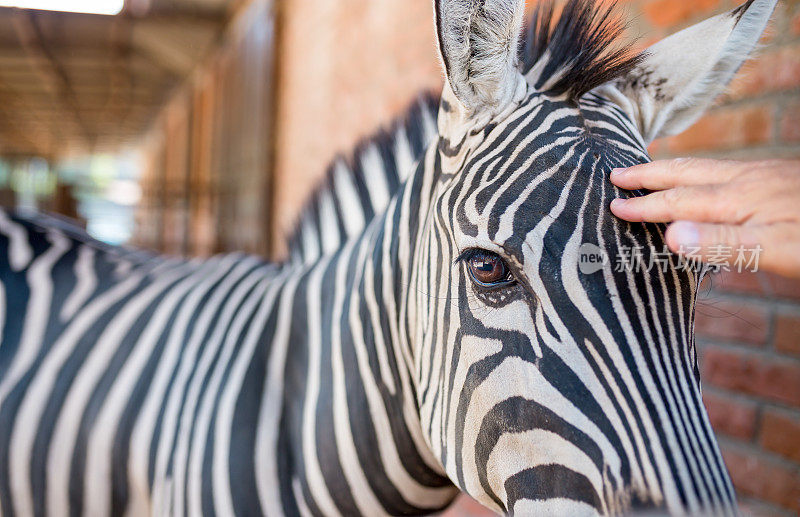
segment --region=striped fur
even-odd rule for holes
[[[437,135],[436,120],[439,99],[431,94],[424,94],[403,115],[386,129],[381,130],[357,146],[350,159],[338,158],[330,165],[320,185],[305,205],[294,230],[289,236],[289,249],[290,261],[310,263],[340,248],[349,239],[360,234],[375,216],[384,212],[392,196],[413,171],[415,163]]]
[[[457,96],[471,85],[445,86],[438,119],[439,138],[417,157],[411,173],[402,172],[428,137],[423,124],[411,123],[377,146],[365,145],[350,173],[333,171],[329,187],[318,192],[301,222],[291,260],[278,265],[238,254],[186,262],[108,247],[48,218],[0,213],[0,507],[1,515],[368,515],[425,514],[443,509],[462,489],[493,510],[524,515],[618,515],[639,509],[677,514],[735,514],[735,496],[701,400],[692,328],[698,275],[668,256],[666,270],[616,270],[611,263],[591,275],[578,271],[579,246],[589,242],[615,258],[626,248],[640,247],[646,263],[664,244],[663,226],[619,222],[606,208],[620,194],[606,179],[611,168],[648,161],[640,118],[631,115],[630,76],[652,61],[637,60],[592,92],[542,86],[500,73],[481,76],[482,95]],[[464,252],[475,249],[495,253],[507,263],[514,280],[492,289],[472,281]],[[509,31],[479,26],[492,19],[491,8],[521,9],[524,1],[486,0],[481,16],[451,19],[472,21],[481,38],[506,38]],[[530,70],[545,70],[559,39],[588,41],[580,26],[563,23],[574,34],[542,39],[545,50]],[[733,31],[764,11],[769,0],[756,0],[718,22]],[[553,77],[565,77],[576,61],[560,57]],[[586,1],[573,0],[565,12],[583,12]],[[510,79],[513,85],[500,86],[493,95],[491,81]],[[449,37],[442,51],[469,39]],[[370,188],[373,173],[381,176],[382,188]],[[496,19],[516,24],[517,11]]]

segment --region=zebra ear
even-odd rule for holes
[[[447,80],[443,98],[448,104],[457,103],[465,116],[470,117],[479,112],[488,111],[495,113],[507,106],[519,92],[519,88],[524,81],[517,67],[518,48],[525,10],[525,0],[520,0],[435,0],[436,22],[440,54]]]
[[[726,88],[735,74],[753,50],[765,29],[778,0],[750,0],[736,9],[709,19],[675,34],[657,43],[648,49],[645,60],[625,76],[611,84],[600,87],[600,93],[617,102],[638,126],[647,144],[658,138],[679,133],[694,123]]]

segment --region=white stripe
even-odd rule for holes
[[[147,388],[147,393],[138,414],[130,439],[128,471],[128,506],[125,511],[130,515],[139,515],[150,513],[149,498],[150,490],[148,476],[151,443],[153,430],[159,412],[165,401],[164,393],[170,380],[175,379],[175,389],[182,389],[175,367],[181,354],[188,356],[192,355],[191,340],[187,339],[189,332],[189,324],[196,311],[200,301],[206,298],[211,287],[229,273],[230,269],[236,262],[237,256],[226,256],[222,261],[212,257],[208,263],[214,265],[213,271],[202,281],[186,300],[172,327],[156,370]],[[196,329],[209,321],[200,313]],[[220,292],[215,292],[208,305],[214,306],[214,296],[218,296]],[[224,284],[218,288],[225,291]]]
[[[383,308],[378,306],[375,288],[375,270],[373,261],[359,258],[359,263],[364,264],[363,269],[358,276],[359,281],[363,277],[364,287],[363,297],[369,313],[370,321],[374,330],[373,335],[373,347],[376,353],[382,381],[388,392],[393,396],[396,392],[396,387],[391,369],[388,360],[388,352],[392,344],[384,341],[384,330],[381,318]],[[365,239],[364,244],[372,243],[372,239]],[[390,290],[385,283],[384,290]],[[361,322],[359,320],[358,325],[360,329]],[[392,320],[394,318],[386,318]],[[358,282],[353,285],[358,285]]]
[[[4,335],[7,308],[6,305],[6,298],[5,285],[0,281],[0,336]],[[4,340],[0,340],[0,353],[4,353],[3,341]]]
[[[337,517],[341,515],[330,494],[319,464],[316,446],[316,407],[319,395],[320,381],[321,328],[322,324],[321,315],[321,283],[330,258],[322,260],[311,273],[308,281],[307,298],[308,326],[308,352],[309,356],[306,391],[303,407],[302,424],[302,453],[308,487],[318,509],[325,515]]]
[[[202,497],[203,493],[202,487],[204,459],[212,417],[223,376],[236,349],[244,337],[245,326],[258,305],[263,299],[269,280],[264,274],[262,268],[259,282],[246,295],[246,299],[241,305],[230,328],[226,333],[224,344],[216,361],[210,378],[198,406],[198,411],[193,423],[193,431],[188,463],[187,488],[186,486],[188,504],[187,511],[190,515],[203,515]],[[218,472],[213,477],[228,474],[227,468],[225,472]],[[225,454],[230,453],[225,449]]]
[[[392,438],[390,419],[378,385],[393,381],[394,374],[403,375],[390,369],[379,360],[380,374],[376,380],[370,365],[363,334],[363,330],[360,313],[361,306],[354,300],[351,304],[349,319],[360,374],[364,387],[384,469],[388,477],[397,488],[406,501],[417,507],[440,508],[453,497],[453,487],[430,488],[421,484],[409,475],[400,458],[400,454]],[[372,280],[374,273],[372,262],[368,260],[370,249],[368,245],[372,242],[365,239],[358,262],[367,264],[356,277],[353,285],[358,285],[363,274],[367,299],[374,299]],[[381,349],[387,346],[382,339],[382,331],[377,311],[377,304],[370,309],[374,336],[381,336],[374,344],[377,351],[382,351],[385,357],[386,351]]]
[[[182,335],[175,335],[170,344],[171,354],[162,362],[166,367],[156,374],[154,388],[150,390],[134,429],[131,441],[131,454],[129,466],[129,478],[138,480],[143,489],[133,494],[126,516],[137,517],[148,508],[149,500],[147,490],[151,440],[158,440],[154,471],[154,482],[152,498],[152,508],[160,508],[171,499],[174,483],[167,484],[167,472],[169,456],[173,451],[174,440],[178,431],[181,404],[191,375],[198,365],[197,356],[203,345],[205,350],[214,348],[214,338],[221,334],[220,327],[225,327],[232,311],[225,311],[225,304],[235,284],[250,271],[255,264],[254,259],[246,259],[238,262],[235,267],[215,290],[198,317],[188,341],[184,342]],[[153,436],[157,414],[163,404],[164,408],[160,436]],[[172,383],[165,406],[163,396],[171,379]],[[213,321],[215,325],[211,336],[206,335]],[[177,372],[172,369],[176,360],[180,361]],[[222,313],[215,322],[214,316],[218,311]]]
[[[292,489],[295,499],[297,502],[298,510],[301,516],[302,517],[313,517],[313,515],[309,509],[307,505],[303,496],[302,489],[299,481],[296,477],[293,478],[291,483]],[[283,510],[282,510],[274,515],[283,515]]]
[[[594,517],[599,515],[597,511],[594,507],[583,502],[562,498],[551,498],[553,499],[541,500],[520,499],[516,502],[513,509],[514,515],[525,516],[558,516],[581,517]]]
[[[215,425],[212,476],[215,511],[218,516],[235,515],[230,483],[234,473],[230,471],[229,457],[231,445],[232,426],[234,422],[234,411],[240,395],[246,373],[253,360],[253,356],[256,346],[270,346],[270,344],[259,342],[268,319],[274,309],[276,296],[286,277],[269,279],[269,289],[253,321],[240,351],[233,364],[227,382],[222,388]]]
[[[389,326],[393,342],[397,345],[392,347],[399,369],[404,403],[403,410],[403,417],[419,454],[428,468],[444,477],[445,471],[438,458],[431,449],[420,422],[420,415],[415,401],[419,388],[416,377],[412,379],[409,373],[418,371],[415,361],[412,348],[408,328],[417,333],[422,325],[416,325],[417,313],[421,314],[419,304],[415,305],[415,298],[422,296],[421,292],[412,288],[418,285],[418,271],[413,266],[414,262],[410,240],[409,224],[401,224],[399,228],[397,257],[397,264],[390,263],[389,248],[392,240],[385,237],[382,257],[384,285],[392,285],[394,268],[400,267],[400,282],[409,290],[406,296],[402,296],[398,308],[391,289],[382,289],[383,308],[391,315]],[[411,196],[412,182],[408,182],[403,193],[401,206],[394,206],[390,203],[390,214],[395,210],[401,210],[400,219],[407,222],[413,209],[419,213],[426,213],[428,206],[425,195],[419,202],[419,206],[411,207]],[[432,189],[434,165],[438,152],[435,146],[431,146],[424,157],[425,163],[421,170],[423,175],[421,192],[428,192]],[[389,235],[388,230],[393,229],[392,217],[386,217],[384,223],[385,235]],[[406,319],[408,324],[398,324]]]
[[[322,253],[326,255],[333,253],[340,248],[342,241],[338,225],[338,221],[331,193],[327,189],[320,194],[319,203],[319,212],[320,222],[319,220],[320,235],[322,243]]]
[[[467,334],[461,339],[460,348],[460,354],[453,378],[453,386],[464,386],[469,369],[484,359],[502,351],[503,345],[501,341],[494,339],[488,339]],[[447,443],[456,445],[456,431],[462,423],[457,421],[458,415],[458,407],[460,396],[460,389],[451,395],[449,402],[450,419],[447,423]],[[447,461],[447,471],[454,475],[457,471],[456,454],[448,454]]]
[[[10,441],[10,463],[15,473],[11,480],[13,499],[24,509],[32,511],[32,497],[28,483],[30,477],[31,457],[35,435],[31,430],[39,428],[41,417],[46,405],[50,398],[58,374],[80,339],[84,334],[106,310],[125,296],[141,282],[141,276],[133,276],[107,291],[96,299],[75,317],[71,323],[54,343],[31,381],[17,412]],[[32,515],[31,513],[19,514]]]
[[[75,378],[61,407],[49,448],[47,467],[47,512],[55,514],[70,506],[69,486],[71,463],[82,417],[90,398],[113,356],[142,313],[177,280],[190,272],[190,267],[184,266],[164,275],[126,303],[107,326],[83,362]]]
[[[439,135],[437,122],[438,114],[436,111],[431,111],[424,102],[421,112],[422,110],[423,116],[423,121],[424,137],[423,141],[427,147],[430,143],[430,142]]]
[[[310,263],[320,258],[319,236],[315,221],[310,211],[304,216],[301,233],[302,237],[303,257],[304,263]]]
[[[535,429],[517,433],[505,433],[501,435],[490,453],[486,467],[488,485],[496,490],[496,494],[501,501],[508,502],[505,487],[506,481],[515,475],[528,469],[548,465],[558,465],[584,476],[590,482],[603,506],[600,513],[605,514],[609,513],[603,501],[603,475],[589,456],[575,444],[553,432],[540,429]]]
[[[335,442],[343,473],[353,499],[361,514],[386,515],[385,511],[369,485],[359,460],[350,423],[350,416],[346,390],[345,367],[342,355],[341,324],[345,293],[348,287],[346,283],[350,253],[354,250],[349,245],[342,253],[336,266],[333,308],[331,326],[331,356],[333,417]]]
[[[412,152],[411,146],[407,136],[405,128],[400,128],[395,132],[394,139],[394,152],[396,168],[398,175],[398,179],[402,182],[406,180],[413,172],[415,163],[417,159]]]
[[[175,515],[182,515],[190,510],[184,510],[184,493],[190,481],[187,472],[189,466],[187,462],[188,457],[192,430],[195,424],[195,412],[203,387],[203,381],[213,364],[215,356],[222,345],[229,328],[229,324],[240,309],[243,300],[252,287],[263,278],[263,273],[259,270],[250,273],[235,289],[228,299],[212,336],[208,339],[203,340],[204,348],[200,358],[195,367],[194,376],[187,392],[180,419],[178,435],[174,451],[173,466],[174,491],[173,496]],[[190,508],[193,503],[189,500]]]
[[[645,326],[651,347],[651,351],[662,388],[670,405],[670,414],[677,424],[676,434],[680,437],[686,461],[689,465],[704,508],[710,507],[710,496],[715,506],[719,506],[719,500],[713,490],[709,492],[699,480],[702,475],[708,487],[713,487],[716,483],[711,481],[710,469],[703,454],[707,449],[706,442],[700,448],[695,432],[697,419],[689,417],[686,406],[680,398],[681,390],[685,401],[696,400],[686,391],[689,384],[683,374],[684,368],[679,348],[682,343],[677,338],[669,300],[655,300],[651,278],[646,278],[645,285],[650,312],[658,339],[657,343],[651,337],[650,329]],[[676,383],[675,374],[670,365],[667,340],[664,335],[664,326],[667,326],[680,380]],[[667,325],[660,321],[657,303],[665,306]],[[659,270],[662,293],[668,292],[660,268],[655,268]],[[648,236],[647,241],[651,249],[655,249],[652,239]],[[660,354],[665,367],[656,358]],[[686,443],[687,438],[690,443]]]
[[[0,210],[0,232],[4,233],[9,239],[8,251],[9,255],[9,264],[12,270],[16,272],[20,271],[28,265],[33,258],[33,251],[28,240],[28,233],[23,226],[14,222],[9,219],[4,211]]]
[[[202,268],[185,278],[171,289],[156,309],[153,316],[146,325],[110,388],[89,434],[85,472],[84,493],[85,513],[89,515],[108,515],[111,510],[110,491],[97,491],[98,486],[111,486],[112,480],[113,443],[116,437],[119,420],[147,362],[150,358],[159,339],[167,332],[168,326],[175,322],[172,326],[173,331],[183,321],[184,326],[188,321],[188,317],[181,318],[181,313],[174,319],[176,307],[183,301],[187,292],[204,287],[202,281],[205,276],[213,273],[218,264],[212,260]],[[135,451],[148,455],[150,451]],[[183,303],[189,307],[192,303]]]
[[[364,171],[363,175],[364,179],[374,211],[377,215],[383,213],[388,205],[391,195],[386,180],[386,174],[381,156],[375,145],[369,145],[363,152],[360,158]]]
[[[88,299],[91,294],[97,286],[97,277],[94,270],[94,262],[95,250],[89,246],[83,245],[78,248],[78,256],[75,263],[74,270],[76,280],[76,284],[73,290],[63,304],[60,314],[60,320],[64,322],[71,318]]]
[[[125,260],[120,260],[114,270],[114,275],[119,279],[124,277],[129,274],[133,267],[133,263],[129,261]]]
[[[353,182],[353,173],[338,159],[334,167],[333,180],[336,198],[338,199],[345,229],[348,237],[352,237],[360,233],[365,227],[365,219],[362,205],[355,186]]]
[[[48,233],[48,239],[51,243],[51,247],[32,262],[26,273],[26,281],[30,291],[21,334],[13,361],[0,382],[0,406],[11,390],[28,371],[35,361],[43,345],[43,341],[48,325],[49,316],[52,309],[53,279],[51,275],[54,266],[70,247],[70,241],[59,232],[53,230]]]
[[[264,392],[259,411],[255,457],[256,461],[255,473],[260,504],[266,516],[280,515],[284,512],[281,502],[280,484],[278,474],[278,459],[287,452],[278,450],[278,438],[284,391],[284,373],[288,344],[289,333],[293,319],[292,311],[296,287],[302,276],[298,270],[294,270],[281,295],[276,329],[271,341]]]
[[[547,407],[567,423],[582,431],[597,444],[604,457],[612,457],[616,455],[614,448],[605,435],[594,423],[542,375],[537,365],[516,357],[508,357],[488,375],[473,393],[465,417],[464,422],[479,422],[496,404],[513,397],[518,397],[536,402]],[[480,426],[465,426],[463,439],[464,447],[462,453],[464,473],[474,473],[478,471],[475,458]],[[486,506],[496,508],[494,501],[485,494],[477,476],[465,476],[466,491]],[[524,379],[524,382],[509,382],[509,379]]]

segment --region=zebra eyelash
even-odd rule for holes
[[[496,253],[489,250],[485,250],[480,248],[467,248],[459,254],[455,260],[453,261],[453,265],[456,266],[467,262],[479,253],[485,253],[487,252]]]
[[[476,255],[480,253],[492,253],[501,256],[497,252],[490,250],[476,247],[472,247],[466,249],[460,253],[454,261],[453,264],[456,265],[467,262],[471,259]]]
[[[479,250],[476,248],[468,248],[460,253],[453,262],[454,267],[460,264],[464,263],[474,256]]]

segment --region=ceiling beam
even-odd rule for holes
[[[116,18],[112,24],[110,38],[110,50],[107,61],[110,66],[110,72],[108,76],[108,95],[104,107],[119,121],[120,125],[124,124],[130,112],[133,99],[133,75],[131,63],[133,53],[131,48],[132,40],[132,21],[124,18]]]
[[[126,8],[120,15],[112,17],[73,13],[32,11],[0,7],[0,155],[16,148],[46,156],[78,148],[92,151],[136,139],[146,130],[172,91],[197,65],[220,38],[231,12],[223,1],[207,9],[161,6],[160,0],[145,1],[151,7],[135,10],[135,0],[126,0]]]
[[[95,21],[99,24],[103,24],[108,20],[114,18],[125,18],[137,21],[154,21],[167,23],[208,24],[220,25],[224,24],[228,16],[226,10],[215,11],[211,10],[161,8],[153,8],[140,14],[125,10],[117,16],[110,17],[86,13],[79,13],[59,11],[25,11],[42,18],[59,18],[69,23],[79,19],[85,22]],[[0,17],[14,17],[20,8],[2,6],[0,10]]]
[[[65,111],[71,113],[81,130],[87,144],[91,145],[92,137],[86,122],[83,118],[78,105],[75,93],[68,74],[50,48],[38,24],[34,13],[17,10],[14,20],[14,25],[21,44],[25,50],[32,58],[32,66],[39,70],[43,77],[55,87],[54,99],[65,107]],[[46,65],[42,66],[42,56]]]
[[[0,96],[3,100],[2,106],[0,106],[0,124],[4,127],[13,128],[14,132],[18,135],[18,140],[22,140],[29,143],[31,148],[36,147],[44,153],[49,151],[48,147],[53,135],[47,130],[42,128],[38,120],[33,119],[29,116],[18,116],[19,113],[25,111],[27,107],[23,105],[19,95],[15,92],[4,82],[0,79]]]

